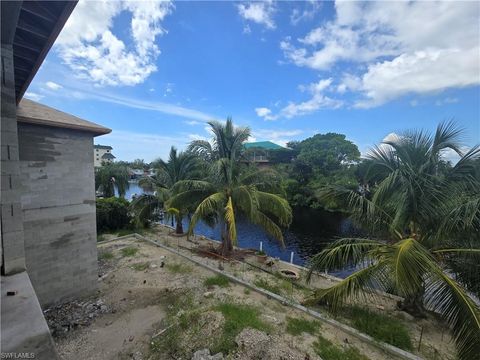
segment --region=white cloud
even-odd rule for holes
[[[446,98],[439,100],[438,99],[435,103],[436,106],[441,106],[447,104],[451,104],[458,103],[460,99],[451,97],[446,97]]]
[[[79,2],[66,24],[56,43],[56,48],[61,58],[79,77],[87,79],[98,85],[133,85],[141,83],[153,72],[157,70],[155,61],[160,51],[155,41],[158,36],[164,34],[165,30],[161,26],[161,22],[171,12],[173,5],[168,1],[157,2],[137,1],[103,1],[89,2],[84,0]],[[131,13],[130,34],[132,46],[127,47],[126,43],[112,33],[114,18],[124,11]]]
[[[276,26],[274,21],[273,16],[276,10],[273,1],[269,0],[268,1],[256,2],[249,2],[238,4],[237,7],[239,14],[243,19],[254,22],[258,24],[264,25],[267,29],[274,29]]]
[[[311,98],[300,103],[290,102],[276,114],[272,114],[271,110],[267,108],[257,108],[255,109],[257,116],[261,117],[265,120],[276,120],[280,118],[291,118],[310,114],[324,108],[338,108],[343,105],[342,101],[334,99],[324,94],[331,86],[333,81],[331,77],[330,79],[322,79],[314,83],[299,86],[301,91],[306,91],[311,94]]]
[[[34,92],[26,92],[25,95],[25,97],[34,101],[38,101],[45,97],[44,96],[44,95],[39,94]]]
[[[265,119],[266,120],[274,120],[277,118],[274,116],[272,116],[272,112],[271,109],[264,107],[258,107],[260,108],[255,108],[255,111],[258,117],[261,117]]]
[[[192,120],[202,121],[204,122],[217,118],[212,115],[202,112],[201,111],[163,102],[137,99],[130,97],[125,97],[112,94],[106,92],[102,92],[91,90],[84,90],[65,88],[66,90],[59,93],[60,95],[68,97],[76,94],[76,98],[93,100],[106,102],[132,108],[163,113],[180,117]]]
[[[302,21],[312,20],[315,14],[320,10],[322,3],[319,1],[312,0],[312,1],[303,2],[299,2],[303,9],[298,8],[294,8],[290,16],[290,21],[292,25],[296,25]]]
[[[49,81],[45,83],[46,87],[48,87],[50,89],[55,91],[60,89],[64,87],[54,82],[50,81]]]
[[[311,30],[302,38],[294,40],[288,36],[279,44],[286,58],[297,66],[306,67],[319,71],[330,70],[340,64],[348,64],[350,74],[344,74],[342,79],[336,79],[338,93],[342,94],[348,91],[358,93],[361,97],[354,105],[358,107],[368,107],[377,106],[408,94],[435,94],[450,88],[458,88],[480,84],[480,28],[478,18],[478,3],[472,2],[435,1],[397,2],[392,1],[370,2],[337,1],[335,4],[336,14],[335,18]]]
[[[191,120],[189,121],[184,121],[184,123],[188,125],[193,126],[204,124],[204,122],[199,121],[195,120]]]

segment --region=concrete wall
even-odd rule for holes
[[[1,244],[2,274],[8,275],[17,273],[25,270],[24,247],[24,238],[20,198],[19,153],[17,130],[16,107],[14,83],[13,54],[12,46],[2,43],[1,50],[1,59],[2,71],[0,71],[1,83],[1,124],[0,128],[1,136],[0,142],[1,146],[1,182],[0,186],[1,190],[0,235]]]
[[[22,204],[26,267],[42,307],[68,298],[84,296],[96,289],[97,281],[96,224],[93,155],[93,138],[91,134],[79,131],[19,123],[18,128]]]

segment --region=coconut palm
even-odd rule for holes
[[[293,216],[288,202],[279,194],[278,179],[272,171],[266,170],[259,171],[251,168],[239,161],[244,149],[243,144],[250,135],[250,130],[246,128],[235,128],[230,117],[225,124],[217,122],[209,122],[214,136],[212,143],[195,141],[190,144],[190,150],[213,162],[209,168],[209,175],[205,181],[186,181],[177,183],[175,187],[178,193],[169,203],[172,207],[183,207],[189,205],[195,207],[189,226],[188,233],[192,234],[196,224],[200,219],[211,225],[220,224],[222,244],[220,250],[223,255],[229,255],[237,241],[236,224],[236,216],[240,214],[250,221],[262,227],[272,236],[283,244],[283,238],[281,227],[287,227],[290,223]]]
[[[373,290],[393,290],[404,298],[399,307],[418,316],[423,314],[424,307],[441,315],[452,329],[460,358],[471,359],[480,354],[480,314],[478,306],[462,285],[461,279],[455,279],[447,260],[461,256],[475,257],[480,261],[480,245],[478,235],[480,228],[480,183],[476,177],[474,163],[480,157],[480,149],[477,145],[464,154],[459,140],[462,132],[451,122],[440,124],[433,136],[421,131],[407,132],[372,149],[368,157],[372,164],[370,169],[375,176],[383,178],[376,188],[370,200],[358,193],[344,189],[330,187],[322,190],[320,197],[343,200],[351,211],[353,219],[385,239],[340,239],[312,258],[309,276],[316,270],[335,269],[354,264],[359,270],[333,286],[316,292],[315,301],[325,302],[335,310],[347,300],[362,296],[376,295]],[[456,165],[439,172],[439,165],[444,151],[453,151],[461,157]]]
[[[139,186],[145,189],[154,190],[154,194],[143,194],[136,198],[132,203],[132,208],[135,212],[137,221],[143,224],[157,215],[163,207],[165,203],[172,195],[172,188],[178,181],[182,180],[193,179],[198,175],[198,161],[192,154],[185,152],[178,152],[175,147],[171,147],[168,162],[158,158],[152,165],[156,170],[156,175],[149,177],[144,177],[139,180]],[[175,209],[178,213],[174,217],[177,221],[176,233],[183,233],[183,229],[181,222],[184,212],[186,211]]]
[[[116,188],[120,197],[125,197],[126,192],[129,188],[129,175],[127,167],[121,164],[113,163],[105,163],[100,168],[96,170],[95,175],[95,185],[97,190],[102,192],[104,197],[111,197],[115,195],[115,188]]]
[[[195,154],[208,162],[212,162],[221,159],[228,159],[235,162],[242,156],[245,149],[243,145],[248,139],[250,136],[250,129],[245,127],[235,127],[230,116],[224,124],[217,121],[212,121],[208,123],[214,136],[212,143],[205,140],[196,140],[191,142],[188,148],[188,151]]]

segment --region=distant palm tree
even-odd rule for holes
[[[329,187],[322,190],[320,197],[345,201],[354,219],[386,240],[358,239],[340,239],[312,258],[309,277],[314,270],[336,269],[354,264],[358,270],[332,287],[316,291],[315,300],[327,302],[334,310],[348,299],[375,293],[374,289],[393,290],[406,299],[398,307],[418,316],[424,314],[424,305],[429,310],[439,313],[452,329],[460,359],[474,359],[480,352],[480,309],[463,287],[461,279],[454,278],[449,263],[451,259],[468,256],[480,260],[480,184],[475,172],[475,163],[480,155],[480,149],[477,145],[464,154],[459,141],[462,131],[451,122],[440,124],[433,136],[421,131],[407,132],[372,149],[368,157],[371,162],[371,174],[382,179],[374,190],[371,200],[359,193],[336,187]],[[442,154],[446,151],[455,151],[461,158],[455,166],[445,168],[441,163]],[[476,273],[476,281],[480,281],[480,274]]]
[[[120,197],[125,197],[126,192],[129,188],[129,175],[127,167],[121,164],[113,163],[105,163],[100,168],[96,170],[95,175],[95,181],[96,189],[103,193],[103,197],[111,197],[115,195],[115,188],[116,188]]]
[[[277,179],[271,171],[252,171],[239,161],[243,151],[243,143],[250,137],[250,130],[246,128],[235,128],[230,117],[225,124],[214,122],[209,122],[214,136],[212,144],[202,141],[195,141],[191,143],[189,150],[212,162],[207,179],[203,181],[180,181],[174,186],[177,194],[169,201],[169,205],[175,207],[193,206],[195,210],[190,222],[188,233],[192,234],[196,224],[200,219],[212,225],[220,222],[222,244],[220,250],[223,255],[227,255],[232,251],[237,239],[236,224],[236,215],[240,213],[253,223],[262,227],[271,235],[283,244],[283,237],[280,225],[285,227],[290,224],[292,217],[291,209],[287,201],[278,194],[269,191],[278,189],[275,183]]]
[[[197,159],[192,154],[185,152],[178,152],[175,147],[171,147],[169,158],[167,162],[161,159],[156,160],[153,164],[156,174],[151,177],[142,177],[139,181],[139,186],[145,189],[155,191],[155,194],[143,194],[137,197],[132,203],[132,208],[136,215],[137,221],[144,224],[151,219],[163,208],[165,203],[172,195],[172,191],[174,184],[181,180],[194,179],[198,174],[199,167]],[[183,233],[183,228],[181,223],[185,210],[173,209],[178,212],[174,217],[177,221],[176,233]]]

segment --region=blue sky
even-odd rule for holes
[[[159,156],[165,157],[171,145],[182,149],[193,139],[210,138],[205,121],[232,116],[237,125],[249,126],[252,130],[252,141],[269,140],[282,144],[290,140],[304,139],[316,133],[340,132],[356,143],[362,152],[392,133],[413,128],[433,130],[440,121],[454,118],[466,131],[465,146],[480,143],[480,3],[476,2],[226,2],[106,2],[80,1],[27,92],[27,97],[113,129],[111,134],[97,138],[96,143],[112,145],[118,160],[141,158],[150,161]]]

